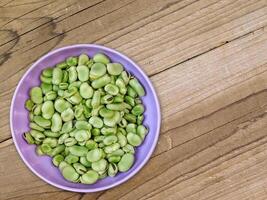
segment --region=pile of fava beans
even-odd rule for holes
[[[29,98],[25,103],[25,107],[29,112],[29,124],[30,130],[22,135],[27,143],[36,145],[36,153],[39,155],[49,155],[52,159],[52,163],[58,168],[65,179],[71,182],[87,184],[93,184],[98,180],[108,176],[113,177],[119,172],[126,172],[133,166],[135,158],[135,147],[141,145],[145,137],[148,132],[148,128],[143,125],[145,107],[142,103],[141,97],[145,95],[145,90],[137,79],[132,75],[125,71],[122,64],[111,61],[105,54],[97,53],[91,58],[85,54],[70,57],[53,67],[48,67],[42,71],[40,76],[41,84],[30,89]]]

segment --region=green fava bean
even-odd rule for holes
[[[88,150],[96,149],[98,146],[98,144],[93,140],[89,140],[85,142],[87,143],[85,145]]]
[[[61,113],[66,110],[66,109],[71,108],[71,104],[63,99],[62,98],[58,98],[60,99],[55,100],[54,106],[56,111],[60,113]]]
[[[132,145],[133,146],[139,146],[142,142],[142,138],[138,135],[130,132],[130,133],[127,134],[127,139],[128,143]]]
[[[119,63],[108,63],[107,66],[108,73],[111,75],[118,76],[116,75],[120,75],[123,70],[123,66]]]
[[[108,163],[105,159],[100,159],[99,161],[93,162],[91,166],[93,170],[94,170],[98,172],[99,171],[103,171],[107,169]]]
[[[42,127],[33,122],[30,122],[29,127],[30,125],[30,128],[38,131],[43,132],[45,129]]]
[[[36,115],[41,115],[42,111],[41,108],[42,110],[42,104],[37,104],[39,105],[35,105],[33,109],[33,114]]]
[[[76,172],[82,175],[82,174],[86,173],[87,170],[86,167],[79,163],[74,163],[73,166],[75,168]]]
[[[88,149],[85,147],[76,145],[72,145],[74,146],[69,147],[69,150],[71,154],[77,156],[81,157],[82,156],[86,156],[88,152]]]
[[[52,83],[55,85],[59,85],[61,83],[63,76],[63,74],[62,69],[58,68],[54,68],[53,70],[52,79]]]
[[[148,131],[145,126],[141,125],[140,124],[137,128],[137,131],[136,131],[138,135],[142,138],[143,141],[146,135],[147,135]]]
[[[52,161],[55,166],[59,166],[59,165],[64,159],[64,157],[63,156],[59,154],[59,155],[54,156],[52,160]]]
[[[108,104],[106,105],[107,109],[117,111],[121,111],[125,109],[127,108],[125,107],[127,107],[125,103],[111,103],[113,104]]]
[[[130,123],[126,126],[126,132],[129,133],[131,132],[132,133],[136,134],[136,124]]]
[[[133,98],[130,96],[125,96],[125,98],[124,98],[126,103],[127,103],[132,106],[135,106],[135,102],[134,98]]]
[[[93,162],[95,162],[101,159],[102,155],[102,153],[100,149],[96,148],[96,149],[91,150],[88,152],[86,157],[88,161],[92,163]]]
[[[65,110],[61,113],[61,117],[64,122],[66,122],[72,120],[74,117],[74,113],[72,109],[70,108],[69,108]]]
[[[68,133],[64,133],[64,134],[60,136],[58,140],[58,144],[63,144],[66,139],[69,138],[69,134]]]
[[[104,118],[104,124],[107,126],[112,127],[116,126],[116,125],[121,119],[120,113],[116,111],[115,111],[113,116],[110,118]]]
[[[65,157],[65,161],[69,164],[71,164],[75,163],[79,161],[79,157],[71,154],[70,154]]]
[[[52,137],[56,138],[60,136],[62,134],[59,132],[54,132],[47,130],[46,130],[43,132],[45,136],[50,137]]]
[[[85,54],[81,54],[79,57],[78,61],[78,65],[87,65],[85,64],[89,61],[89,57]]]
[[[53,138],[46,138],[43,140],[43,144],[47,144],[51,147],[53,148],[57,146],[58,142],[57,144],[57,139]]]
[[[66,62],[68,66],[76,66],[78,63],[78,58],[76,57],[70,57],[66,59]]]
[[[133,88],[138,95],[139,97],[140,95],[140,97],[145,95],[145,93],[144,89],[137,79],[135,78],[134,78],[129,81],[129,85]]]
[[[61,162],[60,162],[59,166],[58,166],[60,171],[62,172],[63,168],[68,167],[66,166],[70,166],[67,162],[63,161]]]
[[[34,122],[38,125],[44,128],[49,128],[51,124],[51,121],[40,116],[34,116],[33,119]]]
[[[87,173],[83,174],[80,178],[81,183],[87,184],[91,184],[95,183],[98,179],[99,178],[99,174],[95,171],[93,170],[89,170]]]
[[[105,108],[101,108],[99,111],[100,116],[104,118],[110,118],[114,116],[114,111],[108,109],[104,107]]]
[[[131,96],[132,98],[136,98],[138,95],[132,87],[128,86],[127,88],[127,92],[128,96]]]
[[[42,75],[41,74],[40,79],[42,83],[52,84],[52,77],[46,77]]]
[[[110,177],[114,177],[118,172],[118,168],[116,164],[114,163],[109,163],[108,170],[108,174]]]
[[[81,84],[80,89],[80,93],[81,97],[85,98],[83,99],[88,99],[92,97],[93,95],[93,90],[91,86],[86,82],[85,82]]]
[[[115,135],[109,135],[108,137],[107,135],[103,141],[104,144],[106,145],[110,145],[115,143],[119,140],[118,139]]]
[[[52,77],[53,69],[54,68],[49,67],[47,68],[42,71],[42,75],[46,77]]]
[[[127,144],[127,140],[126,136],[125,136],[120,132],[117,133],[118,143],[119,143],[121,147],[123,147]]]
[[[115,135],[117,131],[117,127],[104,127],[101,129],[101,133],[106,136],[109,135]]]
[[[55,100],[57,96],[57,93],[54,91],[50,91],[46,93],[45,98],[48,100]]]
[[[119,93],[119,89],[116,85],[112,84],[107,84],[104,88],[105,91],[109,94],[114,96],[118,94]]]
[[[87,130],[91,130],[92,128],[92,127],[88,122],[84,121],[76,121],[75,125],[76,129],[83,130],[81,129]]]
[[[104,96],[101,98],[101,104],[108,104],[112,103],[114,98],[112,97],[114,96],[108,94]]]
[[[121,157],[119,156],[110,156],[108,159],[109,162],[112,163],[118,163],[121,159]]]
[[[91,102],[92,108],[96,108],[100,105],[101,97],[101,96],[99,91],[95,91],[93,95],[92,101]]]
[[[112,102],[117,103],[121,103],[125,100],[124,99],[122,96],[118,96],[118,95],[114,97],[114,101]]]
[[[107,154],[107,158],[114,156],[119,156],[120,157],[124,155],[125,153],[122,149],[118,149],[109,154]]]
[[[125,153],[127,154],[123,155],[119,163],[118,164],[118,170],[121,172],[125,172],[129,170],[132,166],[134,162],[134,158],[133,154]]]
[[[63,152],[64,152],[65,148],[65,145],[59,145],[55,147],[51,152],[51,156],[55,156]]]
[[[80,157],[80,162],[83,166],[87,167],[91,167],[91,163],[85,158],[87,157]]]
[[[25,103],[25,108],[29,111],[31,111],[34,106],[34,104],[32,100],[28,99]]]
[[[72,182],[76,182],[78,180],[79,176],[79,175],[72,166],[67,166],[62,169],[62,174],[64,178]]]
[[[107,146],[104,148],[104,152],[108,154],[112,153],[112,152],[117,150],[121,147],[120,146],[118,143],[114,143],[114,144]]]
[[[96,116],[92,116],[89,120],[89,122],[93,127],[98,128],[102,128],[103,127],[103,123],[102,119]]]
[[[32,102],[36,103],[37,104],[41,104],[43,101],[42,91],[40,87],[33,87],[30,91],[30,95]]]
[[[78,142],[82,142],[87,140],[91,137],[91,133],[87,130],[77,130],[75,133],[74,138],[75,136],[75,138]]]
[[[63,62],[57,64],[56,67],[62,69],[66,69],[68,67],[67,63],[63,61]]]
[[[42,90],[43,94],[47,94],[48,92],[52,91],[52,84],[42,83],[41,82],[41,86],[40,86]]]
[[[76,67],[73,66],[68,69],[69,78],[68,79],[69,83],[72,83],[76,81],[78,77],[77,70],[76,72]]]
[[[51,123],[52,121],[51,127],[51,131],[54,132],[59,132],[61,130],[62,126],[62,120],[59,114],[57,113],[55,113],[52,118]]]
[[[143,114],[144,110],[144,106],[141,104],[137,104],[139,105],[134,106],[131,112],[133,114],[137,116]]]
[[[93,60],[94,62],[99,63],[107,64],[111,62],[110,61],[109,58],[105,55],[101,53],[98,53],[94,55]]]
[[[102,63],[94,63],[91,68],[90,73],[90,79],[93,80],[97,79],[101,77],[106,74],[106,66]]]
[[[42,104],[42,108],[41,109],[43,118],[47,119],[51,119],[55,111],[54,109],[54,105],[52,101],[46,101]]]
[[[75,145],[77,142],[77,140],[73,138],[66,138],[64,141],[65,146],[69,147]]]
[[[108,76],[107,74],[95,80],[93,80],[91,84],[93,88],[97,89],[100,88],[104,87],[106,85],[111,82],[111,80],[110,76]]]
[[[115,83],[119,88],[119,92],[124,95],[127,93],[127,89],[123,80],[124,79],[118,78]]]
[[[138,125],[141,125],[144,119],[144,116],[143,115],[139,115],[139,117],[138,115],[136,121]]]
[[[128,72],[124,71],[121,73],[121,77],[125,84],[126,86],[129,82],[130,78],[130,74]]]
[[[124,117],[128,122],[132,123],[136,123],[136,116],[135,115],[126,113],[124,116]]]
[[[82,98],[79,93],[75,93],[75,94],[71,96],[71,97],[67,99],[70,103],[77,105],[78,104],[82,101]]]
[[[63,125],[61,129],[61,133],[69,133],[73,128],[73,126],[72,121],[68,121],[69,122],[65,122]]]
[[[37,146],[36,147],[35,151],[38,156],[40,156],[45,155],[43,151],[42,153],[41,146],[39,145]]]
[[[134,147],[132,145],[128,144],[127,144],[122,148],[124,152],[134,154],[135,152]]]
[[[68,83],[60,83],[59,85],[59,89],[61,89],[62,92],[62,89],[64,93],[64,89],[65,91],[68,87]],[[61,90],[57,91],[59,92]]]
[[[40,147],[43,153],[49,155],[49,154],[52,150],[52,148],[47,144],[42,144]]]
[[[68,71],[63,71],[63,76],[61,85],[63,83],[67,83],[69,78],[69,74]]]
[[[24,132],[23,137],[28,144],[34,144],[35,142],[31,134],[29,133],[25,133]]]
[[[125,127],[127,126],[127,122],[123,117],[119,123],[119,126],[124,128]]]
[[[89,69],[88,67],[84,65],[80,65],[79,67],[78,65],[76,69],[78,74],[78,79],[82,82],[88,81],[89,79]]]

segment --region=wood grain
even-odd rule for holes
[[[266,1],[257,0],[180,0],[154,1],[150,0],[60,1],[32,1],[28,0],[18,1],[2,0],[0,6],[0,24],[4,27],[0,29],[0,136],[0,177],[0,199],[84,199],[167,199],[206,200],[267,199],[265,187],[267,180],[266,156],[267,96],[267,16]],[[156,150],[147,165],[133,178],[126,183],[110,190],[93,194],[78,194],[63,191],[48,185],[32,174],[21,161],[10,138],[9,119],[9,107],[12,95],[19,80],[31,64],[42,55],[52,49],[74,43],[98,43],[115,48],[134,59],[151,78],[159,96],[162,112],[162,125],[160,138]]]

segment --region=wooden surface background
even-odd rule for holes
[[[43,199],[100,200],[119,199],[130,200],[134,199],[221,200],[267,200],[267,194],[267,77],[267,0],[261,0],[0,0],[0,150],[0,199]],[[9,124],[9,113],[11,99],[16,86],[21,77],[34,61],[51,50],[60,47],[78,43],[95,43],[114,48],[135,60],[150,77],[159,96],[162,112],[162,125],[160,137],[156,150],[146,166],[133,178],[118,187],[106,191],[90,194],[82,194],[63,191],[49,185],[32,174],[19,157],[12,142]]]

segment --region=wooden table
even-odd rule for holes
[[[117,199],[131,200],[136,199],[213,200],[267,200],[267,113],[267,0],[59,0],[0,0],[0,9],[0,134],[0,199],[73,199],[96,199],[100,200]],[[106,191],[90,194],[82,194],[63,191],[49,185],[38,178],[25,166],[15,149],[11,137],[9,125],[9,114],[11,98],[18,82],[30,65],[40,57],[53,49],[76,43],[95,43],[114,48],[135,60],[150,77],[157,91],[160,100],[162,112],[162,125],[160,137],[156,150],[146,166],[133,178],[118,187]]]

